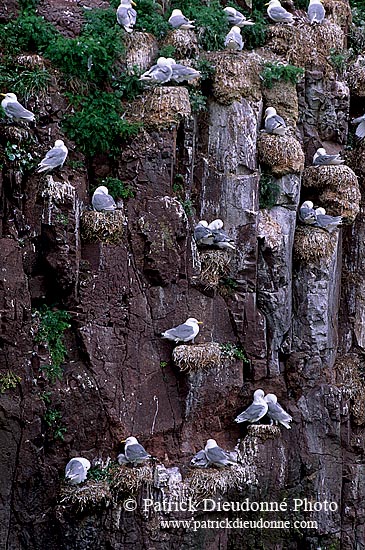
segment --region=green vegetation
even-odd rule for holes
[[[195,210],[190,199],[186,199],[184,200],[180,200],[180,202],[187,216],[193,216]]]
[[[28,171],[32,170],[37,162],[29,152],[25,149],[19,145],[7,141],[4,153],[6,158],[14,164],[17,170],[23,174]]]
[[[168,363],[167,361],[160,361],[160,367],[163,368],[167,367]]]
[[[252,49],[261,47],[265,44],[267,33],[268,24],[268,20],[265,16],[266,12],[266,8],[262,11],[257,10],[259,9],[254,9],[252,13],[249,18],[255,22],[255,25],[251,26],[247,26],[243,27],[242,31],[242,35],[244,43],[244,49],[252,50]],[[242,11],[242,9],[238,11]]]
[[[211,79],[214,75],[215,71],[215,67],[213,63],[212,63],[208,60],[204,58],[199,58],[196,64],[196,70],[198,70],[201,74],[201,79],[202,81]]]
[[[112,86],[116,98],[130,100],[134,99],[137,95],[141,94],[143,90],[143,83],[138,79],[141,73],[140,69],[136,66],[133,67],[133,73],[121,72],[118,77],[113,77]]]
[[[37,53],[43,53],[49,44],[54,40],[58,33],[54,27],[43,18],[32,13],[22,12],[19,17],[10,21],[4,25],[0,25],[0,46],[4,54],[13,55],[17,54],[23,51]]]
[[[135,194],[133,188],[129,185],[127,185],[117,178],[109,177],[102,179],[97,185],[90,189],[93,193],[97,186],[102,185],[108,188],[109,193],[115,200],[122,199],[134,198]]]
[[[189,90],[189,97],[191,108],[193,113],[198,113],[202,111],[206,111],[207,109],[207,98],[201,92],[194,89],[192,90],[193,89]]]
[[[158,57],[173,58],[175,58],[174,57],[176,50],[174,46],[170,45],[165,45],[161,47],[158,52]]]
[[[68,216],[60,212],[56,214],[56,222],[61,224],[65,226],[67,225],[69,220],[68,221]]]
[[[236,280],[234,278],[230,277],[223,277],[221,280],[220,284],[226,288],[229,292],[232,292],[237,288],[238,284]]]
[[[18,96],[27,101],[32,96],[41,94],[46,92],[51,79],[50,75],[46,69],[38,67],[34,67],[32,70],[26,69],[23,67],[9,62],[8,64],[0,65],[0,88],[4,90],[10,90]]]
[[[171,28],[167,21],[164,18],[161,12],[162,10],[161,5],[157,2],[153,0],[139,0],[137,8],[137,17],[136,24],[134,28],[136,30],[150,33],[154,35],[159,39],[163,38]],[[119,5],[119,0],[113,0],[113,7],[117,8]]]
[[[14,373],[13,371],[9,370],[4,374],[0,374],[0,392],[1,394],[5,393],[8,389],[13,389],[21,382],[21,378]]]
[[[260,177],[260,184],[259,205],[260,209],[270,209],[276,205],[280,192],[280,187],[271,175],[262,173]]]
[[[60,424],[62,417],[62,413],[56,409],[51,408],[47,408],[43,418],[48,427],[52,430],[52,434],[54,439],[64,440],[64,435],[67,431],[66,427]]]
[[[88,472],[88,479],[96,481],[102,481],[106,480],[107,481],[111,480],[114,467],[115,467],[115,463],[111,460],[108,465],[104,468],[97,466],[90,468]]]
[[[264,64],[264,68],[260,74],[260,78],[262,79],[264,87],[271,89],[275,82],[282,81],[290,83],[294,85],[302,78],[304,74],[304,68],[294,66],[289,64],[285,64],[280,62],[272,63],[273,62],[268,62]]]
[[[53,310],[44,305],[35,313],[39,318],[39,329],[34,341],[47,346],[49,351],[51,360],[51,365],[42,365],[41,369],[44,373],[47,379],[53,384],[62,378],[63,372],[61,366],[66,356],[67,351],[63,339],[65,330],[69,328],[70,315],[66,311],[60,310]]]
[[[223,343],[219,345],[223,356],[228,358],[229,359],[237,359],[243,361],[244,364],[249,364],[249,360],[248,359],[245,350],[239,345],[231,343]]]
[[[351,56],[351,52],[349,51],[339,51],[332,48],[330,51],[330,62],[333,67],[336,71],[338,75],[342,76],[344,73],[347,66],[347,64]]]
[[[98,91],[97,93],[91,93],[87,96],[71,96],[71,101],[76,110],[73,114],[66,115],[63,120],[63,127],[69,138],[75,142],[81,152],[88,156],[92,156],[98,153],[104,153],[108,152],[112,155],[118,153],[121,141],[137,134],[141,125],[129,123],[122,118],[123,112],[120,101],[111,93]]]

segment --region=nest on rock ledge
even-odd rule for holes
[[[280,136],[278,135],[272,135],[262,131],[258,141],[258,150],[260,163],[269,167],[271,172],[276,176],[280,176],[291,173],[300,173],[304,168],[304,154],[300,144],[295,138],[289,135]]]
[[[81,233],[82,239],[86,242],[103,242],[109,244],[119,244],[122,242],[124,234],[124,227],[126,222],[124,214],[121,210],[116,210],[112,212],[108,212],[84,211],[81,216]]]
[[[153,479],[153,469],[151,465],[147,464],[143,464],[134,467],[130,465],[122,465],[114,471],[110,484],[113,491],[116,495],[127,494],[136,494],[143,486],[148,485],[146,486],[152,485]]]
[[[212,343],[208,343],[193,345],[180,345],[174,348],[172,355],[173,360],[176,366],[182,371],[186,371],[190,372],[194,371],[205,370],[220,366],[222,355],[220,345],[214,342]]]
[[[124,35],[124,39],[126,50],[125,57],[125,61],[127,69],[127,73],[132,74],[135,66],[136,66],[142,71],[148,70],[153,64],[158,52],[158,43],[155,37],[151,34],[143,32],[134,31],[131,35],[127,33]]]
[[[229,266],[232,259],[232,255],[231,251],[225,250],[199,249],[199,255],[201,266],[201,271],[197,279],[197,282],[203,285],[205,289],[214,288],[218,287],[222,278],[229,275]]]
[[[323,190],[318,196],[318,200],[326,209],[327,214],[336,216],[340,215],[344,218],[344,222],[349,224],[353,222],[359,212],[361,196],[357,176],[348,166],[342,165],[327,165],[323,166],[315,166],[307,167],[304,172],[302,184],[304,187]]]
[[[188,475],[185,482],[195,501],[199,502],[199,500],[216,495],[218,493],[224,494],[233,489],[241,489],[248,484],[247,472],[245,468],[238,464],[234,464],[221,468],[216,468],[196,469],[190,473]]]
[[[176,29],[169,32],[163,43],[163,46],[172,46],[175,50],[173,56],[176,60],[179,59],[194,59],[198,57],[199,53],[199,46],[196,34],[193,30],[188,30]]]
[[[365,56],[359,56],[355,63],[350,66],[347,72],[347,82],[351,91],[351,94],[360,97],[365,97]]]
[[[178,123],[185,117],[191,115],[191,108],[188,90],[182,86],[172,87],[174,86],[162,86],[155,87],[151,90],[146,91],[142,97],[138,98],[132,103],[128,118],[130,122],[138,121],[143,123],[146,128],[154,128],[169,127]]]
[[[112,503],[112,496],[109,485],[106,481],[95,481],[89,480],[84,483],[75,485],[64,485],[61,490],[59,502],[60,505],[72,507],[73,512],[78,513],[97,509],[106,508]]]
[[[343,399],[350,399],[350,409],[354,423],[359,426],[364,425],[365,423],[365,383],[362,372],[363,368],[363,364],[358,356],[354,354],[348,354],[337,359],[334,366],[336,374],[336,383],[342,393]]]
[[[281,437],[281,431],[279,427],[274,425],[266,424],[249,424],[247,430],[248,436],[256,437],[264,441],[271,439],[275,439]]]
[[[274,81],[271,88],[262,87],[262,92],[264,101],[267,106],[274,107],[279,115],[291,126],[295,127],[299,116],[298,96],[297,92],[296,85],[290,82],[280,81]]]
[[[329,265],[331,261],[333,253],[336,247],[338,231],[335,231],[331,233],[319,228],[304,225],[297,227],[295,234],[293,253],[295,259],[310,264],[315,264],[324,259],[326,265]]]
[[[320,67],[326,72],[333,72],[333,68],[330,61],[331,50],[339,51],[343,51],[345,44],[345,35],[340,26],[331,22],[326,19],[321,25],[310,25],[309,22],[300,22],[299,25],[273,25],[268,28],[268,42],[266,47],[278,55],[284,57],[287,62],[294,65],[303,67],[308,66]]]

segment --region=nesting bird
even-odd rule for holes
[[[283,118],[277,115],[276,109],[272,107],[268,107],[265,111],[265,115],[264,130],[267,133],[277,135],[285,135],[287,128],[286,124]]]
[[[312,201],[306,201],[300,206],[298,215],[301,222],[307,225],[312,225],[316,224],[317,218],[313,203]]]
[[[90,461],[86,459],[81,457],[77,457],[70,460],[67,464],[65,470],[65,478],[69,483],[73,485],[81,483],[87,478],[87,473],[91,466]]]
[[[118,7],[116,15],[118,24],[124,28],[127,33],[131,33],[136,23],[137,13],[131,6],[137,6],[133,0],[121,0],[119,7]]]
[[[167,58],[165,62],[171,66],[172,70],[171,80],[180,83],[184,81],[188,81],[192,80],[201,76],[200,72],[192,68],[178,63],[172,58]]]
[[[226,36],[224,44],[226,48],[227,49],[231,51],[241,51],[243,48],[243,42],[241,34],[241,29],[237,26],[233,26],[229,32]]]
[[[208,439],[204,449],[199,451],[191,460],[190,465],[194,467],[205,468],[209,466],[215,466],[220,468],[232,465],[237,463],[237,453],[232,453],[225,451],[217,444],[216,440],[212,439]]]
[[[130,463],[134,465],[140,464],[152,457],[148,454],[142,445],[139,444],[137,438],[130,436],[125,440],[125,444],[124,453],[119,454],[117,458],[119,464],[123,464]]]
[[[222,229],[224,225],[222,219],[216,219],[211,222],[207,227],[212,232],[213,236],[213,241],[212,246],[221,249],[226,249],[228,248],[234,250],[236,249],[234,242]]]
[[[252,20],[248,19],[240,12],[234,8],[230,7],[227,7],[223,10],[227,16],[228,20],[228,22],[232,25],[239,27],[247,26],[251,26],[255,24]]]
[[[208,460],[204,449],[202,450],[201,450],[197,453],[194,456],[191,460],[190,463],[191,466],[199,468],[206,468],[209,464],[209,460]]]
[[[267,13],[270,19],[275,22],[294,23],[294,18],[292,14],[282,7],[279,0],[271,0],[268,4]]]
[[[356,118],[351,121],[354,124],[358,124],[358,125],[355,132],[355,136],[360,140],[362,140],[365,136],[365,114],[361,116]]]
[[[311,24],[316,23],[322,23],[325,17],[325,10],[322,4],[322,0],[310,0],[310,1],[307,12],[308,17],[309,21]]]
[[[48,151],[45,156],[38,165],[37,172],[40,173],[49,173],[57,168],[62,168],[68,154],[68,149],[64,144],[63,140],[56,140],[53,148]]]
[[[195,28],[193,24],[194,22],[195,21],[191,21],[186,17],[183,14],[180,9],[174,9],[168,21],[173,28],[178,29],[187,30]]]
[[[198,246],[209,246],[213,245],[214,240],[214,236],[212,230],[208,228],[208,222],[202,219],[197,225],[194,230],[194,238]]]
[[[319,148],[316,152],[313,157],[313,165],[317,166],[330,165],[340,165],[344,164],[345,160],[341,159],[340,154],[331,155],[327,154],[325,148]]]
[[[268,410],[267,412],[268,416],[274,424],[280,423],[288,429],[292,428],[289,423],[292,421],[292,417],[285,411],[277,401],[277,396],[274,394],[267,394],[264,399],[268,405]]]
[[[4,110],[6,114],[9,118],[17,120],[21,120],[31,122],[35,121],[35,115],[30,111],[23,107],[17,100],[16,94],[12,93],[8,93],[4,94],[0,94],[5,97],[4,98],[1,103],[1,105]]]
[[[338,226],[342,224],[342,216],[331,216],[326,214],[326,210],[321,207],[315,209],[316,219],[316,223],[313,225],[329,232],[331,232],[339,227]]]
[[[189,318],[184,323],[176,327],[167,330],[162,333],[161,332],[161,336],[166,339],[173,341],[176,343],[181,342],[187,342],[191,341],[194,343],[195,338],[199,332],[199,324],[203,323],[194,318]]]
[[[257,422],[264,417],[268,410],[268,404],[264,398],[264,391],[261,389],[257,389],[254,393],[253,403],[246,409],[235,418],[235,422],[239,423],[246,422],[252,423]]]
[[[156,85],[158,84],[162,84],[167,82],[171,79],[173,71],[171,66],[165,57],[160,57],[155,65],[154,65],[139,78],[139,80],[151,83]]]
[[[104,186],[99,186],[94,192],[92,198],[92,205],[95,211],[103,211],[105,212],[117,210],[117,206],[114,199],[108,192],[108,188]]]

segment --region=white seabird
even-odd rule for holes
[[[193,24],[194,22],[195,21],[190,21],[188,18],[183,15],[182,11],[178,9],[174,9],[168,21],[173,28],[178,29],[187,30],[195,28]]]
[[[322,0],[310,0],[310,1],[307,12],[308,18],[311,24],[316,23],[322,23],[325,17],[325,10],[322,4]]]
[[[124,28],[127,33],[131,33],[136,23],[137,13],[131,6],[137,6],[133,0],[121,0],[120,4],[117,10],[116,15],[118,24]]]
[[[90,461],[81,457],[77,457],[70,460],[67,464],[65,470],[65,478],[69,483],[73,485],[78,484],[84,481],[87,477],[87,473],[91,466]]]
[[[224,44],[226,48],[227,49],[233,51],[241,51],[243,48],[243,42],[241,34],[241,29],[237,26],[233,26],[229,32],[226,36]]]
[[[338,226],[342,224],[342,216],[331,216],[326,214],[326,210],[321,207],[315,209],[316,221],[315,226],[319,227],[329,232],[331,232],[337,228]]]
[[[48,173],[52,171],[57,168],[62,168],[68,154],[68,149],[64,144],[63,140],[56,140],[53,148],[48,151],[45,156],[38,165],[37,172],[41,173],[44,172]]]
[[[222,219],[216,219],[211,222],[208,227],[212,232],[214,238],[213,241],[213,246],[217,248],[222,249],[229,248],[235,250],[236,248],[233,241],[222,229],[224,225]]]
[[[272,107],[268,107],[265,111],[265,115],[264,130],[267,133],[277,135],[284,135],[286,131],[287,127],[285,122],[283,118],[278,115],[276,109]]]
[[[255,24],[252,20],[248,19],[240,12],[234,8],[230,7],[227,7],[223,10],[227,16],[228,20],[228,22],[232,25],[239,27],[247,26],[251,26]]]
[[[198,246],[202,245],[205,246],[209,246],[213,245],[214,240],[214,236],[212,232],[208,227],[208,222],[202,219],[197,225],[194,230],[194,238]]]
[[[117,206],[114,199],[108,192],[108,188],[104,186],[99,186],[93,193],[92,201],[92,205],[95,211],[113,211],[117,209]]]
[[[340,158],[340,154],[331,155],[327,154],[325,148],[318,148],[316,152],[313,157],[313,165],[319,166],[326,165],[339,165],[344,164],[344,160]]]
[[[264,398],[264,391],[261,389],[257,389],[254,393],[253,403],[246,409],[235,418],[235,422],[240,423],[244,422],[248,422],[252,423],[257,422],[266,414],[268,409],[268,405]]]
[[[208,460],[206,455],[205,450],[200,450],[199,452],[195,454],[193,458],[191,459],[190,464],[191,466],[201,468],[206,468],[209,464],[209,460]]]
[[[300,206],[298,215],[301,222],[307,225],[315,225],[317,220],[316,211],[315,213],[313,202],[311,201],[306,201]]]
[[[292,14],[282,7],[279,0],[271,0],[268,4],[267,13],[270,19],[274,21],[274,22],[278,22],[293,23],[294,19]]]
[[[206,457],[210,464],[220,467],[224,467],[232,464],[236,464],[238,460],[234,460],[230,454],[222,449],[222,448],[218,446],[217,442],[213,439],[208,439],[206,445],[204,449]]]
[[[171,66],[172,70],[171,80],[180,83],[184,81],[188,81],[192,80],[201,76],[201,73],[193,68],[178,63],[172,58],[167,58],[167,63]]]
[[[360,140],[362,140],[365,136],[365,114],[361,116],[356,118],[351,121],[354,124],[358,124],[358,125],[355,132],[355,136]]]
[[[277,396],[274,394],[268,394],[264,397],[268,405],[268,409],[267,413],[270,419],[276,424],[280,423],[288,429],[292,428],[289,423],[292,421],[292,417],[285,411],[277,401]]]
[[[171,78],[173,70],[171,66],[165,57],[161,57],[157,59],[157,63],[153,66],[140,77],[139,80],[152,83],[153,84],[162,84],[168,82]]]
[[[16,94],[12,93],[8,93],[4,94],[0,94],[5,97],[4,98],[1,103],[1,105],[4,110],[6,114],[9,118],[17,120],[21,120],[31,122],[35,121],[35,115],[30,111],[23,107],[17,100]]]
[[[193,341],[199,332],[199,324],[203,323],[194,318],[189,318],[184,323],[176,327],[167,330],[162,333],[161,332],[161,336],[166,339],[173,341],[176,343],[181,342],[186,342]]]
[[[127,462],[135,465],[140,464],[149,459],[152,455],[149,455],[141,444],[139,444],[137,438],[130,436],[125,440],[125,444],[124,453],[118,455],[117,459],[119,464],[123,464]]]

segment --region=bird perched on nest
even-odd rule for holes
[[[118,7],[116,15],[118,24],[124,28],[127,33],[131,33],[136,23],[137,13],[131,6],[137,6],[133,0],[121,0],[119,7]]]
[[[261,389],[257,389],[254,393],[253,403],[246,409],[235,418],[235,422],[239,423],[246,422],[252,423],[257,422],[267,413],[268,409],[268,404],[264,398],[264,391]]]
[[[277,424],[280,423],[288,429],[292,428],[289,423],[292,421],[292,417],[285,411],[277,401],[277,396],[274,394],[267,394],[264,399],[268,405],[267,415],[271,419],[271,423]]]
[[[227,49],[231,51],[241,51],[243,48],[243,42],[241,34],[241,29],[237,26],[233,26],[229,32],[226,36],[224,44],[226,48]]]
[[[195,338],[199,332],[199,324],[203,324],[194,318],[189,318],[184,323],[176,327],[167,330],[160,335],[164,338],[173,341],[176,343],[181,342],[187,342],[191,341],[194,343]]]
[[[209,460],[208,460],[204,449],[203,449],[196,453],[192,459],[191,458],[190,465],[193,467],[202,468],[206,468],[209,464]]]
[[[117,209],[117,206],[114,199],[108,192],[108,188],[104,186],[99,186],[94,192],[92,198],[92,205],[95,211],[103,212],[113,211]]]
[[[222,219],[216,219],[211,222],[207,227],[212,232],[213,236],[213,241],[212,246],[221,249],[226,249],[228,248],[234,250],[236,249],[234,242],[222,229],[224,225]]]
[[[358,124],[357,129],[356,127],[355,135],[357,139],[362,140],[365,136],[365,114],[361,116],[356,118],[351,121],[354,124]]]
[[[120,465],[128,463],[135,465],[140,464],[151,458],[151,455],[148,454],[142,445],[139,444],[137,438],[130,436],[124,442],[125,444],[124,453],[119,454],[117,458],[118,462]]]
[[[307,12],[308,18],[311,24],[316,23],[322,23],[325,17],[325,10],[322,4],[322,0],[310,0],[310,1]]]
[[[285,135],[287,128],[286,124],[283,118],[278,115],[276,109],[272,107],[268,107],[265,111],[264,132],[271,134],[278,135]]]
[[[251,26],[255,24],[252,20],[248,19],[240,12],[234,8],[230,7],[227,7],[223,10],[227,16],[228,20],[228,22],[232,25],[239,27],[247,26]]]
[[[194,230],[194,238],[198,246],[209,246],[213,245],[214,240],[214,236],[212,230],[208,228],[208,222],[202,219],[197,225]]]
[[[213,439],[208,439],[204,449],[205,454],[209,464],[215,466],[219,467],[223,467],[238,463],[237,462],[237,458],[234,458],[231,453],[229,453],[218,446],[217,442]]]
[[[91,466],[90,461],[86,459],[81,457],[77,457],[70,460],[67,464],[65,470],[65,478],[69,483],[73,485],[81,483],[87,478],[87,473]]]
[[[178,9],[174,9],[169,19],[168,20],[169,24],[176,29],[180,29],[185,30],[193,29],[196,27],[193,25],[194,21],[193,20],[191,21],[186,17],[183,15],[182,11]]]
[[[268,5],[267,12],[269,18],[275,22],[293,23],[294,19],[293,15],[281,6],[280,0],[270,0],[270,2],[264,5]]]
[[[321,207],[315,209],[316,221],[314,226],[321,228],[329,232],[331,232],[336,229],[340,225],[342,224],[342,216],[331,216],[326,214],[326,210]]]
[[[17,100],[16,94],[12,93],[8,93],[4,94],[0,94],[5,97],[4,98],[1,103],[2,108],[4,109],[5,113],[8,117],[12,119],[25,121],[30,122],[35,121],[35,115],[30,111],[23,107]]]
[[[313,157],[313,165],[317,166],[330,165],[339,165],[344,164],[344,160],[340,158],[340,154],[331,155],[327,154],[325,148],[319,148],[316,152]]]
[[[298,215],[301,222],[307,225],[313,225],[316,223],[317,219],[316,213],[314,209],[314,206],[312,201],[306,201],[300,206]]]
[[[46,155],[38,165],[37,172],[40,173],[49,173],[57,168],[62,168],[68,154],[68,148],[64,144],[63,140],[56,140],[53,148],[50,149],[46,154]]]
[[[192,80],[201,76],[200,72],[192,68],[178,63],[172,58],[166,58],[166,62],[171,66],[172,70],[171,80],[180,83],[184,81],[188,81]]]
[[[160,57],[155,65],[154,65],[139,78],[139,80],[151,83],[156,85],[161,84],[168,82],[171,78],[173,70],[171,66],[165,57]]]

